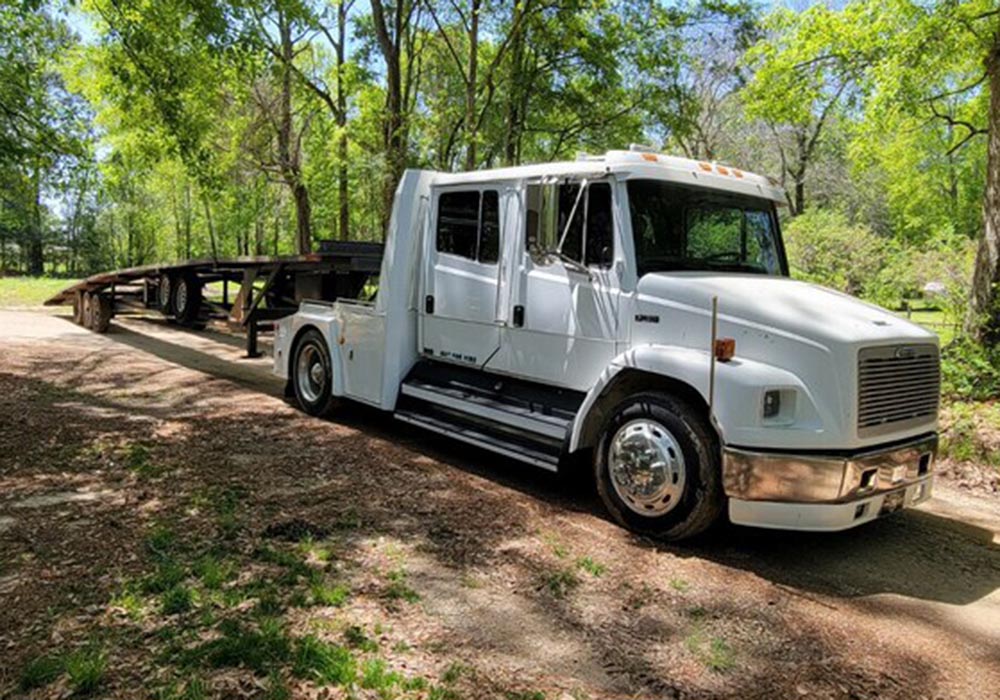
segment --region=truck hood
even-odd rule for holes
[[[721,332],[728,323],[753,328],[758,331],[813,342],[827,347],[842,343],[854,345],[882,341],[937,342],[936,335],[879,307],[830,289],[788,278],[749,274],[702,272],[665,272],[647,274],[639,280],[638,289],[641,302],[666,305],[696,313],[710,311],[713,297],[717,297]]]

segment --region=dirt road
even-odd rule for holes
[[[0,310],[0,697],[60,697],[75,691],[114,697],[290,697],[539,698],[805,697],[816,698],[997,698],[1000,692],[1000,504],[940,485],[929,505],[840,535],[788,534],[724,526],[696,545],[668,546],[633,536],[607,521],[595,500],[527,467],[421,433],[370,411],[352,408],[333,421],[311,420],[286,404],[265,360],[241,360],[239,344],[219,334],[194,334],[147,321],[118,321],[106,336],[96,336],[56,316]],[[81,684],[81,660],[100,667],[95,684]]]

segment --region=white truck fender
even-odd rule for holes
[[[335,305],[304,302],[299,311],[292,315],[282,318],[276,328],[274,355],[274,374],[286,379],[290,378],[290,364],[293,359],[291,355],[295,342],[302,333],[310,327],[315,328],[322,334],[330,353],[331,365],[334,369],[332,380],[332,393],[336,396],[344,396],[344,360],[341,352],[340,335],[341,322]]]
[[[616,357],[602,373],[583,401],[572,426],[568,448],[571,453],[581,447],[588,416],[606,389],[622,371],[633,369],[647,372],[686,384],[699,394],[706,405],[713,404],[711,420],[722,442],[745,445],[768,444],[767,433],[777,429],[788,429],[804,438],[822,432],[824,423],[837,420],[836,416],[820,414],[809,389],[797,376],[777,366],[737,357],[727,362],[716,362],[714,400],[710,402],[709,393],[711,357],[708,351],[679,346],[650,344],[628,350]],[[778,422],[765,425],[756,407],[763,405],[763,392],[769,389],[793,391],[797,394],[793,423]]]

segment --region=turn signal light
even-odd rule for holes
[[[734,338],[720,338],[715,341],[714,351],[715,359],[720,362],[729,362],[734,356],[736,347]]]

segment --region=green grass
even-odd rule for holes
[[[65,669],[70,684],[76,695],[88,695],[96,691],[103,679],[107,664],[107,655],[97,647],[88,647],[73,652],[67,656],[65,663]]]
[[[393,601],[402,600],[409,603],[416,603],[420,598],[419,594],[406,583],[407,575],[404,569],[398,569],[388,573],[388,583],[383,592],[383,597],[388,600]]]
[[[42,306],[43,302],[74,283],[76,280],[42,277],[37,278],[27,277],[0,277],[0,308],[30,308]]]
[[[357,667],[355,659],[347,649],[326,642],[313,635],[307,635],[297,641],[292,666],[292,672],[296,677],[311,680],[321,685],[348,685],[355,681],[357,674]]]
[[[734,651],[726,641],[720,637],[706,638],[701,629],[697,629],[685,639],[685,644],[688,649],[708,670],[718,673],[724,673],[732,669],[736,663],[736,655]]]
[[[23,668],[19,679],[19,688],[25,692],[48,685],[63,673],[65,662],[63,658],[55,655],[45,655],[32,660]]]
[[[545,585],[553,596],[557,598],[561,598],[579,585],[580,580],[572,570],[568,569],[560,569],[548,574],[545,578]]]
[[[606,572],[607,568],[604,564],[596,561],[589,556],[585,556],[577,560],[577,567],[595,577],[600,577]]]
[[[165,591],[161,597],[161,612],[165,615],[178,615],[190,611],[193,606],[194,598],[192,591],[187,587],[181,584],[177,584]]]

